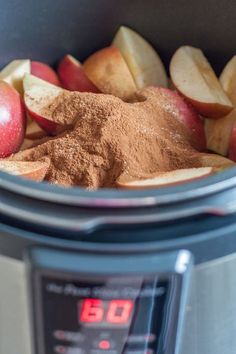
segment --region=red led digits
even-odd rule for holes
[[[116,325],[126,325],[129,323],[133,308],[134,304],[132,300],[119,300],[103,301],[99,299],[83,299],[79,304],[79,322],[82,323],[92,324],[111,325],[111,324]]]
[[[81,322],[94,323],[92,322],[98,323],[102,321],[103,319],[104,313],[103,304],[101,300],[97,299],[86,299],[82,302],[82,306],[80,314],[80,322]]]
[[[128,323],[130,318],[131,312],[133,308],[133,302],[130,300],[112,300],[109,305],[107,314],[106,319],[108,323],[119,324],[124,324]]]

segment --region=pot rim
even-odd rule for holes
[[[65,188],[47,183],[40,183],[31,181],[1,172],[0,173],[0,190],[5,190],[37,200],[45,201],[58,204],[63,204],[73,206],[100,208],[110,208],[145,207],[156,206],[191,200],[212,195],[236,186],[236,166],[209,177],[186,183],[176,186],[166,187],[158,189],[150,189],[134,191],[128,191],[109,189],[102,189],[95,191],[90,191],[80,188]]]

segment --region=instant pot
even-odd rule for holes
[[[1,173],[0,180],[0,354],[155,354],[236,354],[236,169],[232,168],[215,176],[179,186],[153,190],[138,191],[102,190],[91,192],[80,189],[65,189],[44,183],[39,184]],[[1,0],[0,25],[1,66],[16,58],[32,58],[53,64],[66,53],[70,53],[82,60],[96,50],[109,45],[119,26],[124,24],[138,31],[154,45],[167,66],[171,55],[180,45],[187,44],[202,48],[218,73],[236,52],[235,31],[236,2],[232,0],[218,2],[214,0],[180,1],[154,0],[143,1],[87,0],[27,1],[13,0],[9,2]]]

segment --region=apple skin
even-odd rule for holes
[[[6,157],[18,151],[24,139],[26,126],[26,117],[25,113],[24,106],[19,93],[11,86],[3,81],[0,81],[0,158]]]
[[[205,117],[215,119],[220,118],[230,113],[233,109],[232,103],[224,91],[210,64],[200,49],[188,46],[183,46],[178,49],[173,56],[170,63],[170,75],[174,85],[179,92],[192,104],[198,113]]]
[[[129,101],[134,99],[137,89],[134,80],[124,59],[119,50],[115,47],[111,46],[103,49],[97,52],[92,55],[85,61],[83,65],[84,71],[86,75],[101,92],[107,94],[111,94],[120,98],[125,101]]]
[[[27,111],[32,120],[33,120],[49,135],[56,135],[58,131],[59,126],[58,124],[53,122],[46,119],[41,116],[37,115],[36,113],[32,111],[27,107]]]
[[[218,119],[223,117],[228,114],[233,110],[233,105],[232,107],[220,104],[212,103],[205,103],[197,101],[185,96],[187,100],[191,103],[198,113],[205,117],[208,117],[212,119]]]
[[[229,149],[229,159],[230,159],[235,162],[236,162],[236,122],[233,127],[231,136],[230,140]]]
[[[55,135],[57,134],[60,127],[57,123],[50,121],[44,117],[38,114],[30,109],[31,105],[29,100],[27,99],[26,94],[29,89],[30,91],[30,88],[32,84],[35,86],[41,87],[42,85],[42,89],[45,93],[49,86],[49,91],[57,92],[55,93],[57,94],[63,90],[62,88],[52,84],[46,81],[32,75],[26,74],[23,81],[23,85],[25,94],[24,97],[24,101],[26,108],[28,114],[32,120],[36,121],[39,126],[49,135]]]
[[[177,92],[169,89],[163,88],[155,88],[161,92],[163,97],[166,98],[168,104],[172,104],[171,108],[180,122],[182,122],[189,131],[190,133],[190,143],[193,147],[199,151],[206,151],[206,139],[204,127],[204,122],[191,105]]]
[[[96,86],[91,82],[85,74],[82,66],[79,61],[74,58],[74,57],[70,55],[66,55],[60,62],[57,71],[63,88],[64,88],[71,91],[88,92],[96,93],[100,92]]]
[[[57,86],[61,86],[60,80],[59,79],[55,71],[48,65],[44,63],[36,61],[31,61],[31,74],[48,82]]]

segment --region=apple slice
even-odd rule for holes
[[[216,154],[202,153],[198,155],[198,158],[202,167],[213,167],[219,169],[224,169],[229,168],[235,166],[235,163],[231,160],[229,159]]]
[[[24,107],[20,96],[18,92],[14,88],[4,81],[0,81],[0,158],[6,157],[18,151],[23,141],[25,133],[26,119]]]
[[[23,81],[24,91],[24,99],[27,110],[31,118],[37,122],[39,126],[49,134],[53,135],[57,133],[58,129],[58,124],[55,123],[52,118],[47,116],[44,108],[51,104],[62,92],[63,94],[63,89],[57,86],[51,84],[47,82],[32,75],[26,74]]]
[[[236,123],[235,123],[232,130],[230,139],[229,150],[229,157],[232,161],[236,162]]]
[[[31,75],[25,75],[24,82],[23,81],[25,92],[24,98],[26,107],[31,116],[42,128],[46,130],[45,124],[50,124],[56,126],[55,133],[60,133],[65,129],[62,127],[67,127],[74,124],[78,117],[78,111],[76,105],[71,105],[71,99],[78,95],[79,97],[77,104],[78,105],[82,96],[86,98],[86,93],[73,92],[65,90],[40,79],[35,77]],[[57,99],[60,100],[60,110],[54,110],[54,107],[58,106]]]
[[[44,179],[48,169],[50,165],[50,160],[45,158],[44,160],[40,161],[33,162],[25,161],[16,161],[4,159],[5,160],[0,160],[0,171],[2,171],[16,176],[20,176],[29,179],[36,181],[41,181]]]
[[[44,63],[37,61],[32,61],[31,64],[31,74],[48,82],[57,86],[61,86],[60,80],[59,79],[55,71],[48,65]]]
[[[46,142],[53,138],[46,136],[41,138],[35,139],[33,139],[25,138],[21,146],[20,151],[24,151],[25,150],[30,149]],[[15,154],[11,156],[14,156],[15,158],[16,154]]]
[[[209,150],[216,152],[227,157],[228,153],[233,126],[236,121],[236,109],[232,109],[234,110],[228,115],[218,120],[207,120],[206,124],[207,146]],[[236,56],[234,56],[227,64],[221,74],[220,79],[221,84],[234,106],[236,106],[236,87],[235,83],[236,79]]]
[[[108,47],[97,52],[88,58],[83,65],[84,71],[87,76],[100,91],[107,94],[111,94],[116,96],[126,101],[131,100],[135,97],[136,88],[135,83],[126,63],[118,49],[114,47]]]
[[[34,140],[35,139],[40,139],[48,135],[46,133],[35,121],[32,121],[28,123],[25,136],[28,139]]]
[[[59,64],[58,69],[58,74],[63,87],[68,90],[72,91],[89,92],[98,93],[99,91],[95,85],[91,82],[85,74],[82,66],[80,62],[70,55],[66,55],[61,61]]]
[[[231,112],[233,108],[233,105],[221,86],[212,68],[204,55],[200,49],[187,46],[183,46],[178,49],[172,58],[170,65],[170,72],[172,81],[179,92],[189,100],[199,113],[208,118],[219,118],[224,116]]]
[[[230,114],[225,117],[215,120],[210,119],[206,119],[205,124],[205,129],[207,140],[207,146],[208,150],[212,151],[221,155],[226,156],[228,155],[229,148],[232,131],[234,124],[236,121],[236,110],[234,109]]]
[[[163,172],[157,173],[149,178],[141,180],[125,181],[125,179],[119,178],[116,183],[118,187],[128,189],[158,188],[163,187],[174,185],[177,185],[183,183],[193,181],[205,177],[209,176],[215,172],[212,167],[205,167],[201,168],[195,168],[175,170],[168,172]]]
[[[125,60],[133,77],[136,84],[137,88],[141,89],[148,86],[157,86],[168,87],[168,82],[166,72],[163,64],[159,56],[152,46],[141,36],[137,33],[129,28],[124,26],[121,26],[116,35],[112,43],[115,47],[119,49]]]
[[[231,100],[234,105],[236,105],[236,89],[235,85],[236,75],[236,56],[234,56],[226,65],[222,72],[220,76],[220,81],[223,88]]]
[[[14,60],[4,67],[0,73],[0,80],[2,80],[6,82],[12,86],[22,95],[23,95],[23,80],[25,73],[30,73],[30,60]]]

